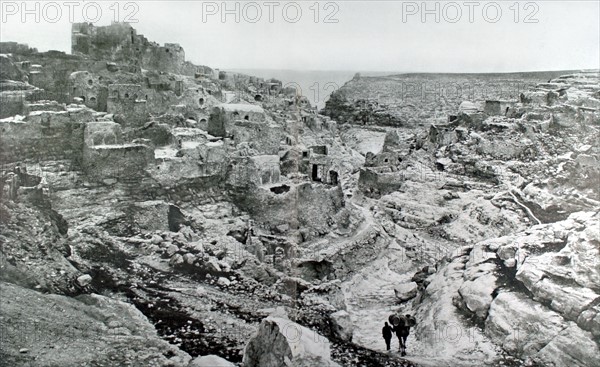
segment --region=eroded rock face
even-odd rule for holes
[[[1,282],[2,294],[0,306],[3,318],[15,321],[3,325],[2,362],[7,365],[81,365],[88,364],[158,366],[187,366],[191,356],[159,338],[153,326],[143,314],[132,305],[113,299],[98,295],[85,295],[73,298],[57,295],[48,295],[7,283]],[[23,348],[28,349],[27,353],[18,352]]]
[[[330,345],[328,340],[314,331],[299,325],[285,318],[271,316],[263,320],[256,334],[248,343],[245,349],[243,363],[245,367],[312,367],[316,366],[331,367],[340,367],[330,359]]]
[[[335,336],[342,340],[347,341],[352,341],[353,330],[354,328],[352,321],[348,312],[344,310],[335,312],[329,316],[332,322],[332,328]]]
[[[433,276],[426,290],[428,298],[422,307],[442,311],[445,298],[453,294],[452,301],[459,309],[472,315],[480,322],[486,336],[493,342],[511,355],[550,366],[588,366],[597,362],[598,348],[598,302],[600,298],[598,287],[600,249],[598,212],[579,212],[571,215],[567,220],[547,225],[539,225],[516,235],[483,241],[457,254]],[[451,319],[451,312],[445,316],[446,321]]]
[[[536,353],[553,339],[563,328],[563,320],[559,315],[536,302],[519,293],[507,292],[501,294],[495,298],[491,305],[486,323],[486,335],[490,336],[492,340],[499,344],[507,351],[520,357],[527,357]]]

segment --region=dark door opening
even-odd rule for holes
[[[319,176],[319,166],[315,164],[312,167],[312,180],[315,181],[321,181],[320,177]]]
[[[331,185],[337,185],[338,183],[338,173],[335,171],[331,171],[329,172],[330,176],[330,181]]]

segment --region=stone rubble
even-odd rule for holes
[[[453,98],[397,97],[407,76],[356,77],[333,94],[321,112],[280,81],[221,71],[186,61],[184,49],[178,44],[157,45],[125,23],[102,26],[74,23],[72,53],[42,52],[15,43],[1,42],[0,182],[2,327],[9,335],[0,357],[10,365],[237,366],[473,366],[490,365],[591,366],[598,363],[600,327],[600,215],[600,149],[597,138],[600,121],[600,92],[598,71],[584,71],[562,76],[546,73],[505,77],[523,82],[524,91],[494,90],[491,96],[463,91]],[[418,321],[408,338],[408,357],[385,352],[380,329],[391,313],[412,314]],[[461,82],[460,75],[415,75],[422,82]],[[490,82],[484,78],[473,82],[478,89]],[[103,34],[119,47],[107,47]]]

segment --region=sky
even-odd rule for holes
[[[185,50],[187,59],[197,64],[224,69],[272,69],[417,72],[495,72],[584,69],[600,68],[600,1],[427,1],[239,1],[86,1],[71,5],[66,1],[10,1],[1,0],[0,40],[26,43],[43,51],[51,49],[71,52],[71,22],[95,21],[97,25],[108,25],[111,21],[128,19],[134,28],[150,40],[160,43],[180,43]]]

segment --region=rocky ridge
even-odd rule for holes
[[[119,52],[134,52],[127,36],[118,50],[74,48],[74,55],[39,53],[3,44],[2,110],[1,238],[2,290],[2,328],[12,336],[1,357],[15,365],[52,365],[60,357],[78,365],[254,365],[408,366],[413,365],[594,365],[598,347],[598,141],[598,72],[582,72],[539,83],[534,75],[509,101],[478,97],[469,102],[445,99],[439,116],[432,120],[428,109],[437,103],[435,99],[424,104],[374,105],[389,88],[402,90],[402,76],[386,77],[383,84],[358,76],[332,97],[322,115],[280,82],[191,65],[179,56],[171,59],[156,53],[181,47],[168,45],[155,48],[139,35],[148,52],[135,56],[144,69]],[[414,313],[419,322],[410,336],[407,358],[383,352],[380,330],[389,313]],[[50,321],[57,313],[75,332],[62,334]],[[361,93],[378,90],[378,97],[360,95],[360,102],[348,100],[358,84]],[[95,39],[85,26],[75,26],[77,37]],[[301,330],[299,339],[282,329]],[[14,303],[16,299],[32,299],[31,304]],[[99,358],[93,344],[104,350]]]

